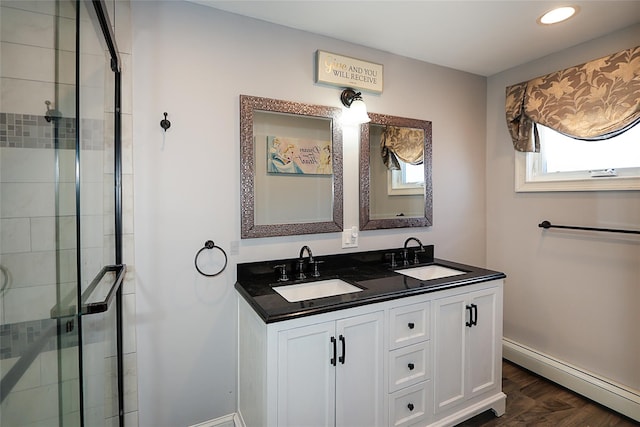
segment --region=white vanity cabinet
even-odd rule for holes
[[[488,409],[493,409],[497,416],[504,414],[506,396],[501,391],[502,294],[503,280],[498,279],[319,314],[266,324],[243,298],[239,297],[239,342],[238,411],[246,427],[385,426],[399,427],[452,426]]]
[[[239,389],[239,410],[246,427],[260,426],[299,427],[307,426],[330,427],[361,427],[381,426],[385,424],[384,409],[384,313],[381,309],[370,311],[373,305],[269,324],[264,324],[241,298],[239,322]]]
[[[499,286],[493,286],[481,290],[471,291],[433,300],[434,338],[434,398],[436,418],[445,420],[448,415],[459,416],[459,410],[469,410],[475,404],[483,404],[482,396],[488,396],[489,400],[498,400],[492,407],[498,416],[504,414],[504,400],[501,391],[502,291],[501,282]]]

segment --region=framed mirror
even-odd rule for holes
[[[371,122],[361,126],[360,157],[360,230],[366,230],[395,228],[432,226],[432,194],[431,171],[432,141],[432,123],[427,121],[380,114],[370,113]]]
[[[342,130],[338,123],[341,108],[330,107],[241,95],[240,100],[241,184],[241,238],[251,238],[338,232],[343,230]]]

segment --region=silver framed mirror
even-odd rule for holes
[[[412,227],[432,226],[432,184],[431,180],[432,134],[432,123],[428,121],[373,113],[369,113],[372,122],[361,125],[360,156],[360,229],[367,230]]]
[[[240,95],[241,191],[241,238],[252,238],[338,232],[343,230],[343,193],[342,130],[337,121],[341,113],[340,108],[306,104],[267,98]]]

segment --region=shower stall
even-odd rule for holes
[[[126,270],[122,262],[120,123],[120,63],[112,26],[113,5],[102,0],[0,1],[0,426],[124,426],[122,372],[122,283]]]

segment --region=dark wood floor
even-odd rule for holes
[[[565,388],[547,380],[508,361],[503,361],[503,391],[507,395],[506,412],[503,416],[498,418],[489,410],[459,425],[460,426],[494,426],[587,427],[614,426],[618,427],[639,426],[640,424],[603,406],[581,396]]]

